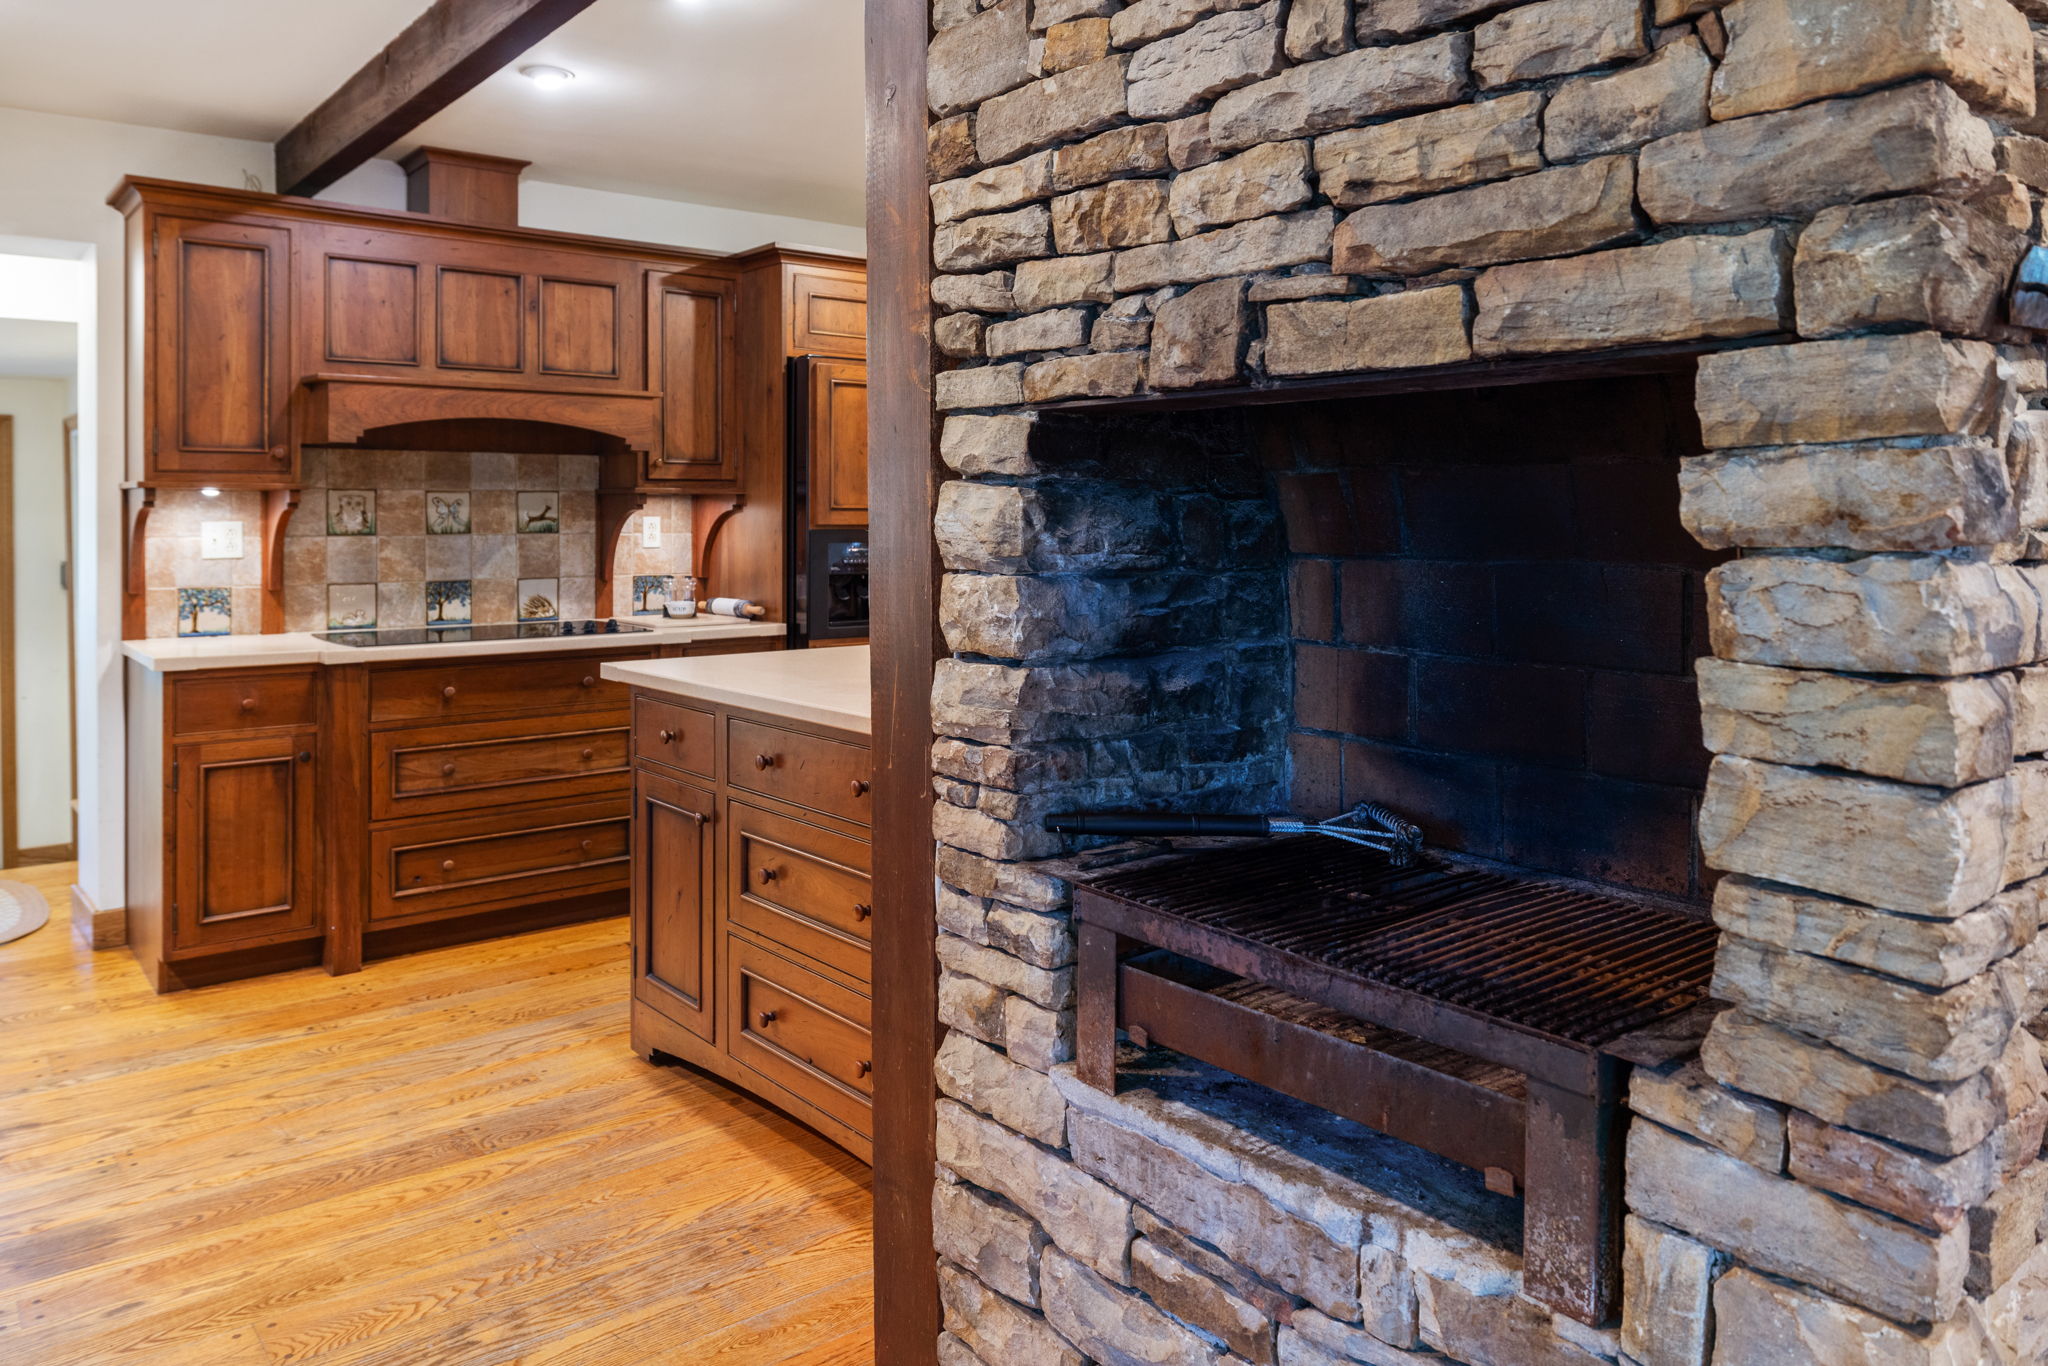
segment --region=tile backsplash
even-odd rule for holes
[[[360,451],[350,448],[314,448],[304,451],[301,502],[287,528],[283,565],[285,628],[294,631],[591,617],[595,611],[598,458],[587,455]],[[215,497],[169,489],[161,493],[147,528],[148,631],[151,636],[245,633],[261,630],[261,495],[226,490]],[[615,558],[615,600],[609,615],[657,611],[689,568],[689,498],[654,495],[621,534]],[[201,524],[239,520],[244,552],[239,559],[207,560],[201,553]],[[661,547],[641,546],[641,521],[649,515],[662,518]]]

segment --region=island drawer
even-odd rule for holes
[[[727,739],[727,781],[730,786],[751,791],[863,824],[870,823],[869,787],[872,771],[869,747],[729,716]]]
[[[727,915],[731,922],[865,983],[871,976],[872,889],[869,876],[871,847],[865,842],[735,801],[729,803],[727,827]]]
[[[650,658],[652,651],[644,650],[628,654],[545,656],[511,662],[428,664],[372,672],[369,681],[369,710],[371,724],[484,716],[496,713],[605,708],[623,709],[627,702],[627,686],[600,678],[600,666],[607,659]]]
[[[865,1136],[870,1136],[873,1081],[870,1001],[866,996],[828,980],[737,933],[728,937],[724,1032],[730,1056]]]
[[[293,728],[317,724],[320,707],[319,675],[314,669],[238,674],[208,674],[172,679],[171,731],[180,735]]]
[[[493,814],[372,830],[370,917],[373,922],[427,918],[594,892],[626,889],[630,854],[630,800],[623,798],[511,815]]]
[[[439,725],[373,732],[371,736],[371,816],[377,820],[436,814],[543,800],[569,800],[625,793],[630,782],[629,731],[625,713],[530,717],[455,725]]]
[[[709,779],[715,776],[715,724],[713,714],[640,694],[633,699],[634,746],[637,757]]]

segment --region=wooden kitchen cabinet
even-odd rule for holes
[[[147,227],[146,286],[139,296],[139,341],[144,355],[141,420],[147,467],[157,482],[178,485],[252,486],[296,483],[296,455],[288,430],[290,310],[290,234],[279,226],[253,222],[167,215],[152,219]]]
[[[652,386],[663,393],[663,415],[659,448],[649,454],[645,475],[650,484],[674,485],[679,492],[735,487],[739,473],[738,317],[739,283],[734,276],[695,270],[681,273],[648,272],[648,367]]]
[[[172,854],[172,894],[169,941],[173,954],[303,937],[319,933],[316,730],[304,729],[177,745],[173,752],[171,790],[173,811],[168,839]]]
[[[791,355],[818,354],[865,358],[867,334],[867,282],[864,268],[846,268],[801,264],[790,267],[788,278],[788,348]]]
[[[801,417],[808,431],[808,506],[811,525],[819,527],[865,527],[868,523],[867,371],[865,360],[810,359],[806,368]]]
[[[873,901],[867,812],[871,757],[865,736],[635,688],[632,703],[635,756],[632,1033],[635,1050],[651,1060],[681,1060],[714,1073],[796,1116],[862,1159],[871,1159],[870,935]]]

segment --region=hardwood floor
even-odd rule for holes
[[[310,970],[156,997],[125,950],[85,951],[68,927],[69,864],[6,873],[43,890],[54,908],[50,926],[0,949],[0,1362],[44,1366],[249,1366],[308,1363],[312,1366],[864,1366],[871,1361],[871,1216],[867,1169],[790,1120],[693,1073],[643,1064],[626,1045],[627,962],[624,918],[386,961],[342,979]]]

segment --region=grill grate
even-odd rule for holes
[[[1707,996],[1717,936],[1712,923],[1676,910],[1571,883],[1433,856],[1399,869],[1373,853],[1311,837],[1223,851],[1207,851],[1090,880],[1092,892],[1148,908],[1262,950],[1283,952],[1380,984],[1453,1005],[1532,1033],[1593,1048],[1685,1010]]]

